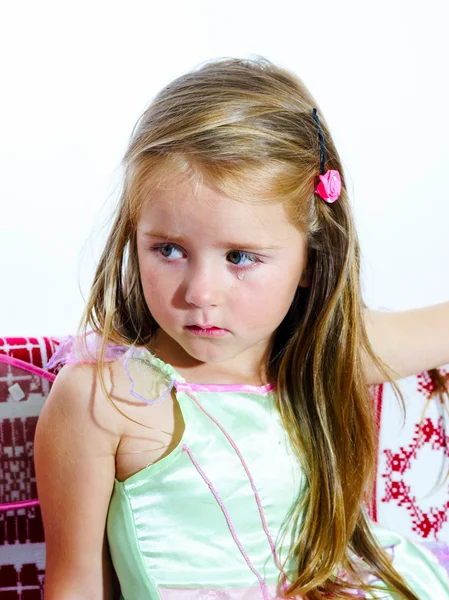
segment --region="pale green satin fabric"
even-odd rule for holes
[[[147,359],[178,385],[176,395],[185,421],[185,432],[180,443],[172,453],[122,482],[116,480],[107,518],[107,532],[113,563],[119,579],[124,600],[227,598],[234,600],[264,598],[257,574],[269,585],[272,595],[279,576],[279,570],[264,529],[252,485],[238,456],[231,443],[213,420],[202,411],[183,386],[184,380],[169,366],[148,354]],[[275,406],[272,392],[261,394],[262,389],[245,387],[245,391],[235,391],[235,386],[222,386],[225,391],[191,391],[200,404],[228,433],[244,458],[260,498],[267,527],[278,550],[282,526],[304,483],[303,475],[290,447]],[[433,555],[428,551],[405,540],[402,536],[373,524],[373,530],[383,546],[394,546],[394,564],[421,600],[449,600],[449,579]],[[240,547],[232,535],[224,511],[228,516]],[[289,540],[287,536],[281,558],[285,558]],[[396,596],[387,592],[384,598],[396,600]],[[211,486],[222,502],[222,507],[212,492]]]

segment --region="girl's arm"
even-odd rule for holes
[[[84,364],[65,366],[58,375],[39,417],[35,437],[35,462],[37,485],[45,532],[46,550],[45,600],[110,600],[114,599],[113,582],[113,570],[109,556],[105,532],[106,519],[110,497],[113,489],[115,472],[115,454],[120,438],[116,419],[111,412],[113,408],[107,402],[96,379],[94,367]]]
[[[365,308],[365,322],[368,335],[374,351],[392,370],[394,378],[398,379],[444,365],[449,363],[449,301],[437,305],[411,310],[395,312],[373,311]],[[369,382],[374,384],[381,383],[386,380],[372,363],[367,359],[366,369]]]

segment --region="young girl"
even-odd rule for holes
[[[124,185],[115,220],[99,264],[78,336],[63,343],[48,367],[64,363],[38,421],[35,444],[36,470],[47,544],[45,600],[104,599],[113,597],[113,569],[118,576],[123,600],[325,598],[449,599],[449,577],[431,551],[369,521],[364,504],[372,484],[376,452],[375,419],[368,384],[444,364],[442,344],[419,365],[412,361],[417,349],[406,337],[411,315],[398,317],[398,330],[411,355],[383,342],[394,321],[365,311],[360,292],[358,242],[351,214],[341,162],[321,112],[300,79],[265,60],[226,59],[210,62],[169,84],[154,100],[136,126],[125,159]],[[449,320],[447,306],[440,305],[437,318]],[[419,313],[432,333],[430,313]]]

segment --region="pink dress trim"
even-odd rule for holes
[[[93,364],[98,362],[101,344],[101,337],[92,331],[88,331],[85,336],[69,336],[62,338],[58,347],[50,359],[45,366],[46,369],[53,369],[60,364],[85,363]],[[119,359],[133,348],[109,343],[106,347],[105,360],[107,362]]]
[[[17,501],[13,502],[0,504],[0,512],[11,510],[16,510],[25,508],[29,508],[40,505],[39,499],[33,499],[31,500],[21,501]]]
[[[13,357],[8,355],[0,354],[0,362],[8,364],[27,371],[31,373],[39,376],[51,382],[55,381],[56,375],[52,374],[37,366]]]
[[[242,392],[255,394],[264,396],[276,389],[274,384],[267,384],[262,386],[258,386],[246,384],[199,384],[184,382],[176,382],[175,385],[177,391],[181,391],[188,392],[186,391],[209,392]]]
[[[187,394],[197,405],[200,409],[222,432],[228,440],[239,459],[246,473],[255,497],[256,502],[264,531],[271,548],[273,556],[278,567],[282,573],[284,592],[288,587],[286,577],[281,564],[275,548],[275,545],[268,529],[263,509],[258,491],[253,478],[243,457],[235,442],[220,423],[205,409],[194,395],[188,392]],[[261,588],[264,594],[264,598],[267,593],[265,588]]]
[[[233,538],[248,566],[257,578],[263,595],[263,600],[270,600],[268,594],[265,582],[258,571],[255,568],[251,562],[238,537],[233,526],[228,512],[221,498],[210,480],[202,469],[189,447],[185,444],[183,444],[182,450],[188,453],[191,460],[199,473],[211,491],[222,510]]]

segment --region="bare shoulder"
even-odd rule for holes
[[[105,529],[108,507],[114,484],[116,450],[120,441],[120,421],[101,387],[96,366],[87,364],[66,365],[57,376],[39,417],[36,429],[34,452],[38,493],[44,525],[47,555],[45,599],[71,597],[94,597],[104,599],[112,597],[112,568],[108,551]]]
[[[98,365],[87,363],[66,364],[56,377],[41,413],[40,419],[51,413],[59,417],[70,415],[97,420],[98,414],[101,411],[103,417],[112,425],[113,412],[108,410],[106,402],[107,398],[100,384],[100,379]],[[110,365],[103,368],[103,377],[107,388],[110,387]]]
[[[122,482],[151,464],[163,458],[173,450],[181,438],[185,427],[180,408],[173,392],[167,394],[169,382],[166,374],[154,367],[146,357],[137,355],[123,365],[123,359],[111,364],[110,381],[111,398],[120,421],[121,438],[116,454],[116,478]],[[155,402],[157,398],[163,398],[163,401]]]

